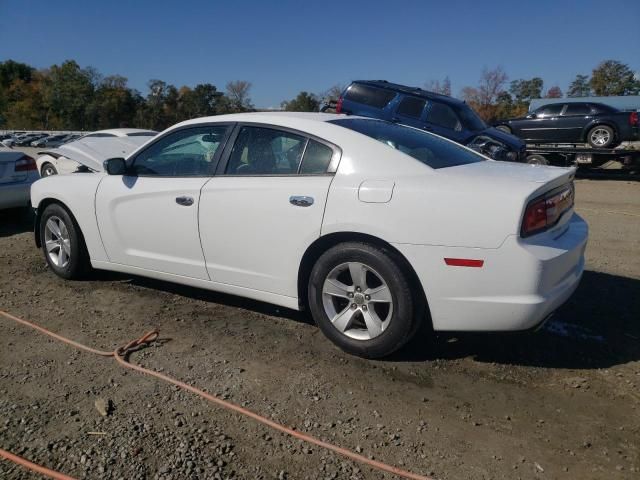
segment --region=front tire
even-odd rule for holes
[[[593,128],[589,131],[587,135],[587,139],[590,145],[594,148],[606,148],[611,147],[615,139],[615,133],[614,129],[608,126],[604,125],[600,125]]]
[[[91,270],[89,256],[82,236],[78,226],[67,210],[59,204],[50,204],[45,208],[40,219],[39,230],[43,252],[48,265],[55,274],[65,279],[81,279]]]
[[[527,156],[527,163],[533,165],[549,165],[550,163],[548,159],[547,159],[542,155],[537,154],[534,154]]]
[[[41,177],[45,177],[49,176],[56,175],[58,174],[57,170],[53,164],[49,163],[46,163],[42,166],[41,171]]]
[[[409,281],[392,252],[366,243],[349,242],[337,245],[328,250],[318,259],[311,272],[308,288],[309,306],[316,324],[332,342],[348,353],[368,358],[382,358],[398,350],[407,343],[417,330],[416,301],[413,296]]]

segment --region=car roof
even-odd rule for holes
[[[283,112],[273,111],[271,112],[251,112],[230,114],[196,118],[196,119],[187,120],[176,125],[174,127],[189,125],[194,125],[203,123],[220,122],[247,122],[272,123],[278,125],[288,124],[294,121],[327,122],[342,117],[343,115],[328,113],[306,112]]]
[[[466,102],[447,95],[441,94],[423,89],[419,87],[411,87],[386,81],[387,80],[354,80],[352,84],[356,83],[399,92],[410,95],[428,99],[439,100],[458,105],[465,105]]]

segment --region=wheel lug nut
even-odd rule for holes
[[[354,295],[353,292],[348,292],[348,298],[353,298]]]
[[[356,291],[359,292],[361,291],[361,288],[360,287],[356,287]]]
[[[362,308],[363,311],[367,311],[368,307],[365,305],[363,305]]]
[[[370,300],[371,296],[370,298],[370,295],[365,295],[365,298],[367,301]]]
[[[351,306],[352,309],[356,309],[357,308],[357,304],[355,303],[354,302]]]

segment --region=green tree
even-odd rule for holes
[[[614,60],[607,60],[600,63],[592,72],[590,83],[591,89],[595,95],[600,96],[627,95],[634,95],[640,93],[640,81],[634,77],[634,73],[629,66],[618,61]]]
[[[520,105],[529,104],[532,99],[540,98],[542,97],[543,83],[543,78],[535,77],[529,80],[523,79],[515,80],[511,82],[509,90],[514,99],[515,104]]]
[[[119,75],[108,76],[101,80],[99,85],[95,92],[94,100],[89,108],[90,112],[90,116],[93,120],[90,129],[102,129],[134,126],[135,114],[138,106],[138,102],[133,91],[127,87],[127,78]]]
[[[589,76],[585,75],[578,74],[575,78],[571,83],[567,92],[567,97],[586,97],[590,95],[591,91]]]
[[[282,109],[287,111],[308,112],[317,112],[319,108],[320,103],[316,95],[305,91],[301,91],[296,97],[296,98],[289,101],[283,101],[281,104]]]
[[[64,61],[60,66],[54,65],[45,73],[44,90],[43,94],[45,103],[50,112],[58,118],[58,124],[53,124],[48,121],[44,128],[54,128],[78,130],[82,130],[92,126],[89,120],[87,106],[92,103],[95,91],[94,78],[94,70],[82,70],[74,60]]]
[[[181,119],[195,118],[199,117],[215,115],[219,112],[220,102],[223,93],[218,91],[214,85],[208,83],[196,85],[193,89],[185,86],[181,88],[179,92],[180,96],[180,113]]]

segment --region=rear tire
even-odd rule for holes
[[[308,287],[308,302],[314,320],[325,335],[335,344],[348,353],[367,358],[379,358],[387,356],[403,347],[415,334],[418,329],[416,323],[420,322],[416,307],[421,304],[420,299],[414,299],[410,283],[392,252],[366,243],[356,242],[347,242],[335,246],[328,250],[318,259],[311,272]]]
[[[587,140],[590,145],[594,148],[607,148],[613,145],[615,138],[615,133],[614,129],[608,126],[604,125],[598,125],[590,130],[587,135]]]
[[[54,203],[47,206],[43,212],[39,224],[39,231],[43,252],[48,265],[55,274],[65,279],[79,279],[84,277],[91,269],[90,261],[87,249],[79,227],[66,209],[59,204]]]

